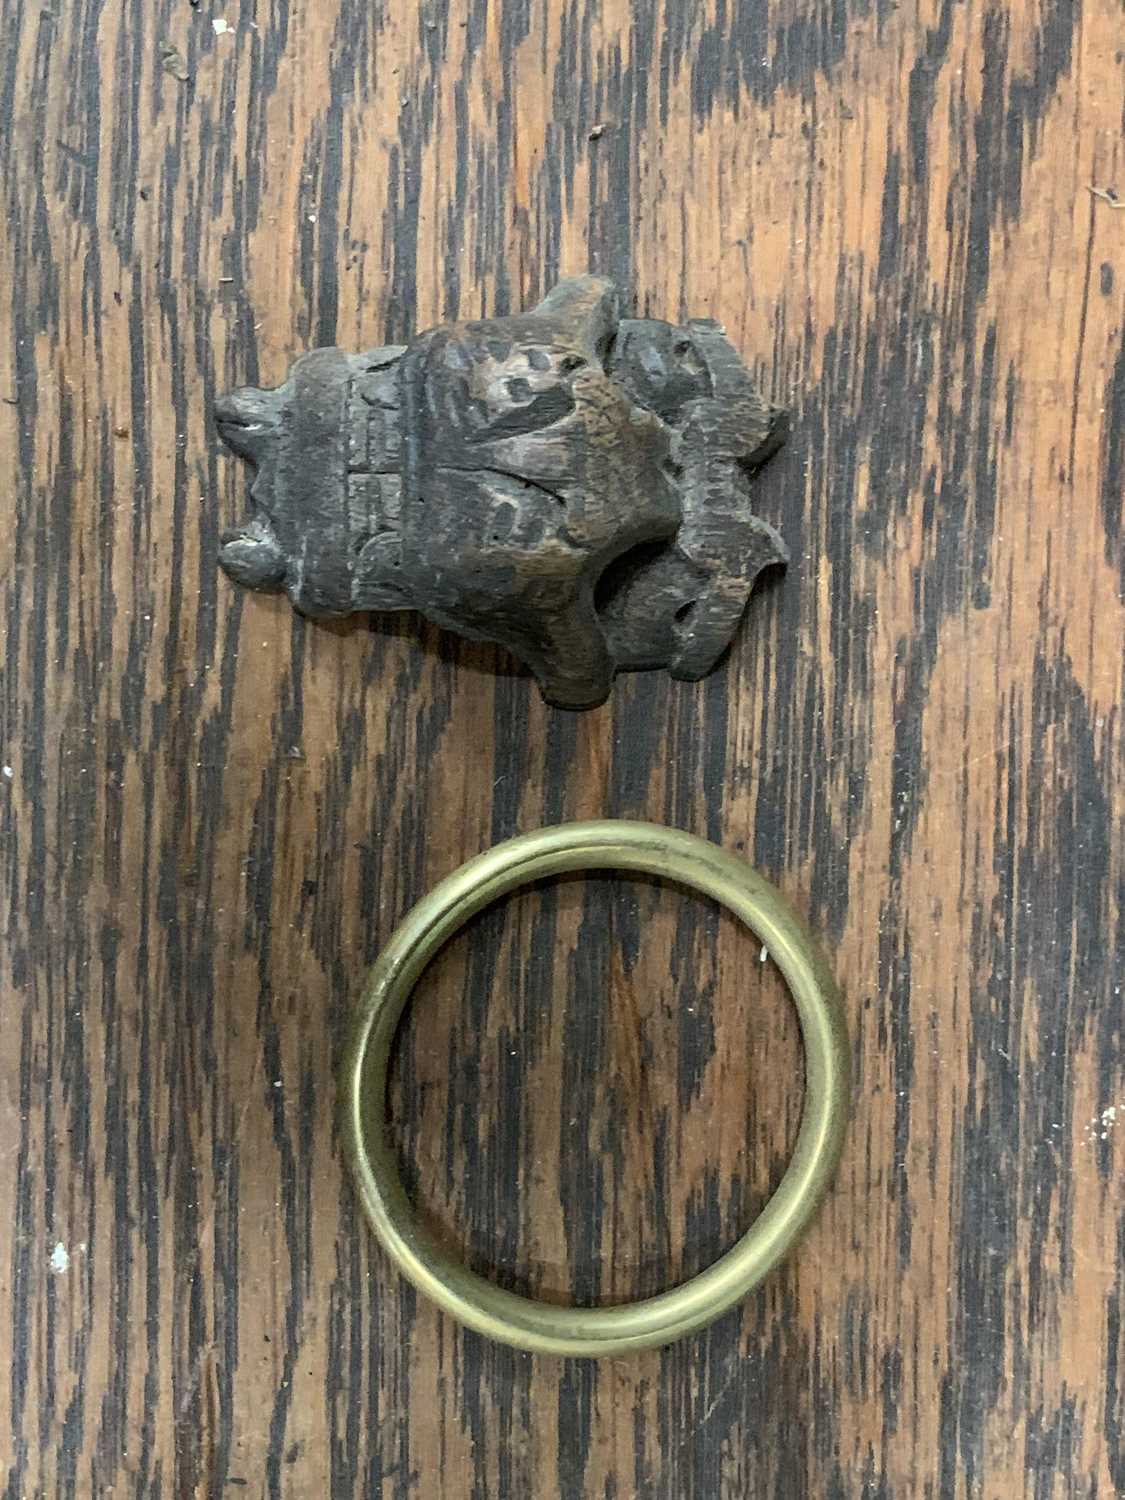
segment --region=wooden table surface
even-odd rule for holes
[[[0,0],[0,570],[5,655],[0,700],[0,1188],[0,1481],[17,1497],[446,1497],[450,1500],[969,1500],[1107,1500],[1125,1493],[1125,778],[1123,766],[1125,399],[1125,8],[1114,0]],[[334,1070],[362,971],[410,903],[472,852],[540,823],[604,814],[667,821],[738,849],[780,884],[823,937],[845,990],[856,1068],[854,1120],[834,1194],[798,1254],[735,1314],[671,1350],[606,1364],[522,1356],[460,1331],[396,1279],[360,1222],[334,1133]],[[729,661],[702,685],[624,677],[606,709],[579,716],[548,710],[513,660],[399,616],[332,629],[302,625],[282,600],[242,596],[216,572],[218,536],[243,513],[247,473],[217,445],[208,404],[232,383],[277,381],[306,346],[390,342],[445,317],[521,309],[565,271],[613,274],[650,315],[715,315],[794,418],[791,441],[760,486],[760,508],[788,537],[793,564],[760,591]],[[800,1111],[802,1054],[780,977],[735,924],[677,889],[596,876],[548,885],[479,920],[428,972],[402,1038],[393,1093],[397,1135],[417,1198],[441,1235],[505,1284],[590,1302],[646,1294],[706,1264],[749,1223],[782,1172]]]

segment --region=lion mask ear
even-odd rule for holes
[[[549,320],[559,333],[565,333],[576,349],[588,359],[603,364],[620,321],[620,295],[616,285],[604,278],[584,274],[560,282],[532,311],[532,316]]]
[[[223,536],[219,557],[221,567],[233,581],[243,586],[266,592],[282,589],[286,574],[286,563],[278,542],[271,529],[259,517],[242,528],[226,532]]]
[[[215,421],[223,441],[238,455],[260,467],[267,447],[276,437],[283,395],[280,391],[244,387],[219,398],[214,403]]]

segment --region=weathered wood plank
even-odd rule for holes
[[[15,1496],[740,1497],[1057,1500],[1125,1494],[1125,1326],[1122,1319],[1125,900],[1121,699],[1125,634],[1125,216],[1090,187],[1125,193],[1120,0],[699,0],[452,0],[452,4],[0,0],[0,446],[9,486],[0,550],[5,651],[0,706],[3,1051],[0,1055],[0,1327],[12,1370],[0,1383],[0,1473]],[[359,974],[412,899],[487,842],[547,820],[604,814],[664,819],[742,849],[788,891],[826,938],[848,995],[857,1063],[857,1112],[837,1190],[799,1256],[735,1317],[665,1353],[604,1367],[519,1357],[461,1333],[402,1288],[358,1223],[334,1139],[332,1074]],[[217,536],[241,511],[242,466],[222,455],[206,416],[216,390],[275,379],[313,342],[363,347],[447,317],[528,305],[560,272],[615,274],[651,315],[717,315],[797,421],[759,496],[795,553],[719,673],[695,688],[654,676],[621,681],[608,708],[579,718],[551,711],[504,657],[399,620],[348,631],[304,628],[281,601],[245,600],[216,573]],[[548,1296],[631,1297],[701,1266],[747,1222],[781,1171],[799,1111],[799,1047],[779,982],[733,926],[674,890],[597,878],[550,887],[483,919],[434,966],[402,1042],[396,1106],[404,1152],[427,1210],[475,1263]]]

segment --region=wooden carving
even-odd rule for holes
[[[749,509],[753,472],[782,442],[782,414],[764,402],[718,323],[622,319],[616,287],[597,277],[564,279],[534,310],[518,316],[443,325],[399,346],[357,354],[324,348],[301,357],[279,389],[241,389],[215,403],[218,428],[228,446],[255,465],[252,519],[224,538],[219,561],[233,580],[253,589],[285,591],[299,612],[317,618],[373,610],[415,610],[463,636],[502,643],[530,667],[550,703],[575,710],[603,703],[617,670],[665,667],[676,677],[696,679],[709,672],[730,642],[761,569],[788,559],[781,537]]]

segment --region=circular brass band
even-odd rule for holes
[[[776,889],[738,857],[687,833],[641,822],[597,821],[549,827],[502,843],[469,862],[438,885],[408,913],[373,966],[358,1010],[342,1074],[343,1136],[366,1216],[377,1238],[403,1274],[422,1292],[474,1330],[524,1350],[574,1356],[614,1355],[665,1344],[706,1326],[746,1295],[785,1256],[812,1218],[837,1166],[845,1130],[849,1090],[848,1048],[840,995],[824,960],[803,922]],[[423,1229],[402,1186],[386,1118],[386,1086],[392,1043],[400,1017],[420,974],[444,943],[474,915],[516,888],[534,881],[584,869],[625,870],[666,878],[710,896],[731,910],[760,939],[788,983],[798,1014],[806,1060],[806,1095],[796,1146],[782,1182],[748,1231],[707,1270],[668,1291],[630,1304],[591,1308],[550,1305],[503,1290],[451,1258]]]

